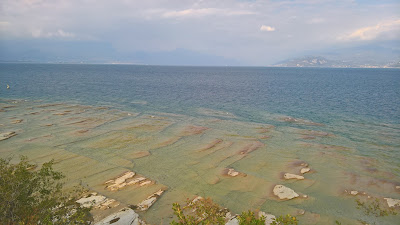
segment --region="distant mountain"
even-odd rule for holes
[[[201,66],[205,65],[210,66],[241,65],[236,60],[215,55],[184,49],[176,49],[168,51],[141,52],[135,51],[131,52],[127,51],[122,52],[115,49],[110,43],[83,41],[59,41],[55,40],[51,41],[34,40],[18,41],[9,40],[7,41],[0,41],[0,62],[29,62],[52,63],[105,63],[128,64],[155,65],[184,65]]]
[[[341,68],[345,67],[366,68],[387,68],[389,67],[398,68],[400,63],[400,41],[384,41],[380,42],[372,42],[356,46],[340,47],[338,46],[328,49],[305,53],[308,55],[304,56],[293,58],[276,63],[274,66],[287,67],[336,67]]]
[[[319,56],[307,56],[303,57],[286,60],[275,65],[275,66],[282,67],[343,67],[344,64],[342,62],[334,60],[329,60],[323,57]]]
[[[319,67],[342,68],[400,68],[400,60],[395,61],[379,63],[380,62],[367,62],[347,61],[333,60],[320,56],[306,56],[304,57],[296,58],[283,61],[272,66],[281,67]]]

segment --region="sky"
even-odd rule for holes
[[[81,60],[102,59],[108,61],[140,63],[151,63],[151,57],[157,58],[160,64],[174,58],[173,64],[191,57],[200,61],[207,59],[221,64],[256,65],[267,65],[289,58],[323,50],[383,42],[400,40],[400,0],[363,1],[351,0],[217,0],[112,0],[0,0],[0,52],[15,59],[20,59],[30,54],[39,57],[46,55],[57,58],[67,57]]]

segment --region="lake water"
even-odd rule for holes
[[[57,168],[65,172],[70,183],[81,181],[91,189],[125,204],[136,204],[161,187],[167,191],[142,217],[152,224],[169,223],[172,215],[171,204],[199,195],[212,198],[216,202],[236,213],[249,209],[265,211],[277,215],[288,214],[297,215],[302,224],[334,224],[336,219],[344,224],[353,224],[359,220],[380,224],[394,224],[400,220],[399,216],[377,217],[365,214],[356,207],[356,198],[368,202],[367,196],[380,199],[385,208],[383,197],[400,198],[400,159],[400,70],[394,69],[267,68],[245,67],[192,67],[113,65],[44,64],[11,64],[1,63],[0,70],[1,132],[15,131],[18,135],[0,142],[0,157],[24,154],[38,164],[55,158]],[[130,169],[152,180],[152,185],[143,187],[130,186],[115,192],[105,189],[104,182]],[[299,198],[282,201],[271,193],[275,184],[283,184],[301,194]],[[285,172],[298,174],[302,163],[308,163],[312,172],[304,174],[305,180],[286,180],[281,176]],[[240,176],[232,177],[225,174],[230,167],[240,172]],[[360,192],[356,196],[346,193],[352,190]]]

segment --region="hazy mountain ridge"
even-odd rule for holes
[[[278,67],[320,67],[343,68],[400,68],[400,60],[395,60],[388,62],[360,62],[354,61],[336,60],[328,59],[324,57],[320,56],[307,56],[303,57],[286,60],[277,64],[272,65]]]
[[[400,67],[400,45],[400,41],[385,41],[381,42],[369,43],[357,46],[343,47],[338,47],[314,52],[310,52],[305,56],[288,59],[275,64],[272,66],[287,67],[331,67],[344,68],[348,67],[361,68],[396,68]]]

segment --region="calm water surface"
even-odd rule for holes
[[[250,208],[264,210],[278,215],[287,212],[294,214],[299,208],[308,212],[299,219],[311,224],[329,224],[338,219],[353,221],[361,219],[379,224],[393,224],[400,217],[392,216],[378,220],[364,215],[355,208],[354,197],[343,194],[345,189],[356,189],[378,197],[400,198],[400,192],[393,189],[393,185],[400,184],[400,70],[390,69],[273,68],[239,67],[183,67],[161,66],[104,65],[29,64],[4,64],[0,65],[0,97],[5,105],[10,99],[27,100],[25,108],[3,112],[1,122],[7,124],[10,117],[25,116],[23,112],[46,102],[60,102],[71,105],[107,106],[112,110],[118,110],[138,115],[136,119],[143,122],[146,115],[168,116],[168,127],[154,133],[129,130],[142,140],[164,140],[160,145],[150,147],[147,142],[137,142],[112,150],[114,159],[126,157],[133,148],[151,152],[150,156],[132,160],[122,167],[139,172],[166,186],[169,190],[153,207],[153,211],[141,215],[154,224],[170,215],[170,203],[176,200],[180,202],[180,194],[210,196],[220,204],[236,212]],[[111,138],[100,130],[121,130],[133,121],[124,118],[119,122],[108,121],[102,128],[88,126],[101,136],[91,136],[74,144],[64,144],[74,141],[77,137],[69,137],[66,128],[55,130],[51,134],[64,134],[39,144],[27,144],[24,135],[33,134],[38,131],[39,123],[28,118],[18,129],[23,130],[23,134],[0,144],[3,156],[10,153],[4,150],[17,142],[17,147],[10,147],[16,152],[23,152],[27,147],[38,148],[48,143],[52,146],[62,145],[63,150],[94,159],[98,162],[108,162],[104,155],[111,154],[106,140]],[[293,171],[297,160],[306,161],[315,171],[303,181],[289,182],[281,179],[280,173]],[[271,188],[276,184],[284,184],[310,197],[304,200],[277,201],[271,194]],[[233,160],[226,155],[257,141],[264,146],[242,159]],[[226,148],[226,152],[199,155],[190,151],[204,148],[216,139],[223,140],[221,150]],[[221,175],[223,168],[234,168],[248,175],[239,183]],[[210,128],[200,136],[183,135],[181,131],[192,125]],[[123,202],[124,194],[105,193]],[[41,119],[56,123],[59,118],[48,116]],[[0,127],[3,132],[17,128],[7,125]],[[260,128],[270,125],[274,126],[267,132],[260,132]],[[91,181],[87,181],[93,189],[100,188]],[[117,116],[113,111],[107,111],[107,115]],[[92,112],[92,116],[99,118],[99,112]],[[101,118],[111,119],[101,113]],[[288,121],[288,117],[299,119]],[[6,83],[10,85],[10,89],[5,88]],[[93,143],[103,143],[100,147]],[[186,174],[181,171],[193,171]]]

